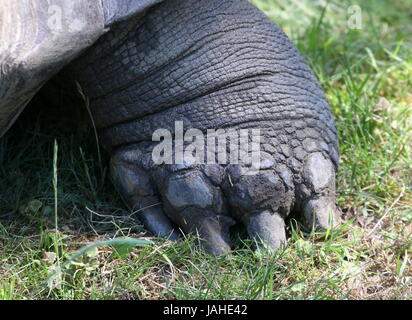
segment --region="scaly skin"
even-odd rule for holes
[[[140,209],[139,214],[146,227],[156,235],[177,238],[176,225],[185,231],[198,234],[207,252],[218,255],[230,250],[229,228],[237,222],[243,222],[252,238],[261,240],[273,248],[279,248],[285,241],[284,220],[292,210],[301,212],[304,220],[318,229],[325,229],[337,220],[335,201],[335,175],[338,163],[338,146],[334,122],[327,102],[316,78],[285,34],[245,0],[170,0],[153,7],[144,14],[119,24],[103,37],[67,70],[80,82],[91,101],[92,112],[104,147],[112,154],[111,167],[113,179],[121,194],[131,208]],[[150,155],[157,142],[152,142],[152,133],[161,127],[174,132],[175,121],[183,121],[185,129],[194,128],[202,130],[224,128],[260,128],[263,161],[260,173],[246,176],[243,164],[217,165],[155,165]]]

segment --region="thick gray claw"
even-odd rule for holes
[[[196,233],[202,246],[206,252],[212,255],[219,256],[228,253],[231,249],[231,244],[229,230],[230,227],[235,224],[234,220],[228,217],[220,215],[204,217],[204,219],[197,219],[196,224],[193,224],[190,228],[192,233]]]
[[[168,176],[158,187],[161,191],[165,212],[171,220],[182,228],[184,232],[193,234],[198,237],[201,245],[208,253],[218,256],[226,253],[231,250],[229,230],[231,226],[235,224],[235,220],[228,216],[222,193],[219,187],[215,186],[209,178],[201,171],[196,169],[179,172],[168,172]]]
[[[321,197],[322,198],[309,200],[303,207],[303,214],[304,220],[308,227],[318,231],[325,231],[340,224],[340,220],[337,213],[337,209],[333,198]]]
[[[130,148],[128,149],[120,150],[112,156],[111,163],[111,172],[114,183],[125,201],[136,213],[139,219],[148,230],[155,236],[174,240],[179,238],[179,233],[175,228],[173,224],[164,212],[158,196],[149,176],[146,171],[141,169],[140,150],[137,148]]]
[[[285,225],[284,221],[282,217],[276,213],[272,213],[266,210],[261,212],[261,213],[250,215],[245,222],[249,236],[258,242],[262,243],[266,245],[272,249],[276,250],[285,246],[286,242]]]
[[[165,215],[160,207],[150,207],[138,212],[138,216],[146,228],[154,235],[158,237],[165,238],[171,240],[177,240],[180,236],[180,235],[172,224],[169,218]]]

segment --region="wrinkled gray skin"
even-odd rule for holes
[[[251,238],[261,241],[275,249],[285,243],[285,219],[291,211],[299,212],[303,221],[317,229],[326,229],[338,221],[335,199],[335,175],[338,163],[338,147],[335,127],[327,101],[314,75],[284,33],[245,0],[166,0],[136,14],[115,13],[110,0],[104,5],[106,24],[111,24],[109,31],[64,69],[64,74],[78,81],[91,102],[91,110],[103,146],[111,155],[111,170],[114,183],[125,201],[137,214],[148,230],[158,236],[174,238],[179,236],[178,227],[187,233],[196,233],[208,253],[218,255],[228,252],[231,248],[229,228],[238,222],[244,224]],[[174,131],[175,121],[183,121],[185,129],[249,128],[261,128],[261,152],[264,158],[260,172],[255,175],[245,175],[246,169],[243,165],[155,165],[151,158],[152,149],[159,142],[152,142],[152,134],[159,127]]]

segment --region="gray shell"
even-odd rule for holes
[[[0,137],[8,130],[24,108],[44,83],[75,58],[85,49],[89,47],[115,23],[129,18],[163,0],[8,0],[0,0]]]

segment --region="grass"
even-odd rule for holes
[[[236,251],[229,255],[217,258],[207,256],[193,245],[193,238],[177,243],[155,240],[142,246],[121,242],[107,247],[107,239],[130,237],[148,239],[148,235],[132,218],[111,184],[107,172],[107,156],[96,148],[95,134],[86,107],[67,96],[57,96],[48,103],[38,97],[0,143],[0,299],[270,299],[412,299],[412,152],[412,47],[410,38],[412,13],[408,0],[358,2],[362,9],[362,30],[348,29],[348,8],[357,1],[252,0],[285,30],[306,58],[320,80],[334,112],[339,133],[341,160],[338,178],[338,201],[346,223],[321,237],[306,234],[293,220],[288,225],[289,239],[287,249],[275,255],[253,252],[250,242],[241,243]],[[74,261],[64,264],[76,251],[93,242],[98,243]],[[49,278],[60,266],[65,269],[56,277]]]

